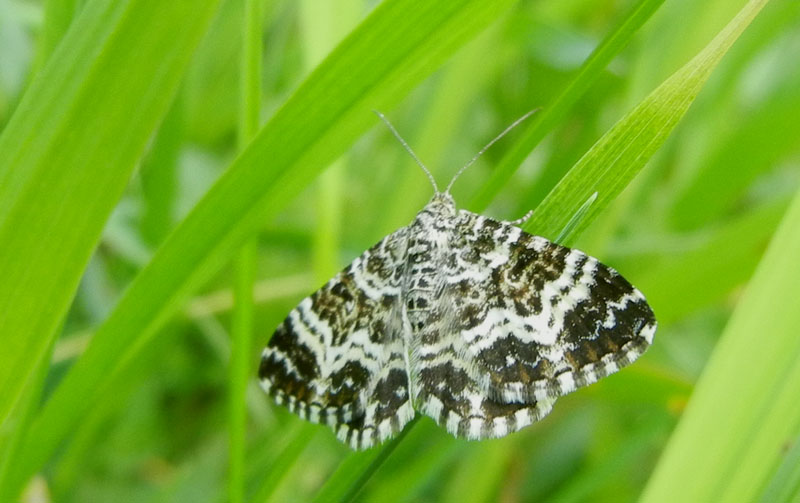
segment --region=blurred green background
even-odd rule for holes
[[[799,412],[789,408],[797,369],[798,240],[799,211],[788,209],[800,183],[800,4],[792,0],[772,0],[761,10],[706,81],[691,85],[690,73],[658,87],[712,42],[736,14],[763,2],[670,0],[444,1],[438,5],[386,0],[236,0],[202,1],[0,0],[0,133],[0,273],[0,295],[0,338],[7,342],[4,390],[13,388],[0,435],[0,494],[13,500],[23,486],[28,501],[298,501],[353,498],[359,501],[598,501],[793,501],[800,486]],[[577,182],[606,197],[567,242],[615,267],[648,297],[659,321],[655,344],[635,365],[560,400],[546,419],[504,439],[480,442],[457,441],[425,417],[392,447],[354,455],[325,427],[308,425],[269,401],[256,385],[255,372],[261,349],[289,310],[363,250],[411,219],[433,193],[427,179],[370,110],[384,112],[442,185],[501,129],[532,108],[542,110],[492,148],[458,182],[452,191],[459,206],[510,221],[535,208],[600,138],[655,90],[679,96],[641,123],[623,122],[627,137],[608,137],[612,147],[632,146],[629,174],[612,184],[575,175]],[[731,491],[739,458],[761,463],[744,490]],[[554,207],[539,220],[570,220],[576,209],[554,197]],[[654,156],[638,133],[663,122],[650,136],[670,135]],[[252,311],[245,300],[234,314],[234,291],[245,292],[254,286]],[[727,405],[745,414],[726,427]],[[526,229],[556,239],[556,226]],[[263,193],[243,180],[270,182],[270,192]],[[585,63],[603,41],[607,52]],[[604,160],[595,148],[584,162]],[[345,37],[335,56],[318,66]],[[158,250],[168,235],[176,245]]]

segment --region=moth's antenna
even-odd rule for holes
[[[414,160],[423,170],[431,182],[436,193],[439,193],[439,189],[435,180],[431,173],[416,155],[404,139],[400,135],[384,115],[380,112],[376,110],[372,111],[382,120],[392,133]]]
[[[528,112],[516,120],[486,145],[465,165],[455,174],[446,188],[445,193],[449,193],[450,190],[457,178],[468,168],[487,150],[496,142],[523,121],[539,110],[539,107]]]

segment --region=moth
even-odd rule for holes
[[[355,449],[366,449],[394,436],[420,411],[455,436],[468,439],[497,438],[519,430],[549,414],[557,398],[615,372],[637,359],[651,345],[656,328],[656,319],[644,296],[616,271],[584,253],[525,232],[519,227],[531,214],[514,221],[499,221],[457,208],[449,190],[460,174],[526,115],[505,129],[458,172],[442,192],[431,174],[382,114],[378,114],[431,180],[435,195],[411,222],[378,242],[295,308],[277,328],[261,356],[259,375],[261,387],[278,402],[307,421],[329,425],[340,440]]]

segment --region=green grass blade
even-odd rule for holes
[[[788,205],[788,200],[765,205],[729,222],[710,233],[696,246],[666,254],[650,260],[646,270],[638,274],[637,285],[642,291],[648,292],[648,300],[659,317],[659,322],[668,323],[676,321],[698,309],[712,304],[731,292],[735,287],[747,283],[763,254],[765,244],[772,235]],[[665,248],[669,250],[669,244],[665,242]]]
[[[764,489],[783,458],[787,441],[796,437],[800,423],[800,410],[797,406],[797,398],[800,394],[800,340],[797,336],[797,328],[800,324],[800,311],[787,304],[800,297],[800,263],[797,259],[800,253],[800,193],[798,193],[782,221],[744,296],[734,312],[648,485],[643,498],[644,502],[677,501],[755,501]]]
[[[516,440],[508,437],[503,439],[486,441],[479,444],[469,445],[468,455],[463,457],[455,472],[443,489],[442,503],[480,503],[499,499],[497,494],[503,478],[507,473],[516,453],[515,445]]]
[[[174,225],[176,215],[175,200],[179,184],[178,167],[181,143],[183,136],[183,93],[179,91],[156,134],[149,151],[141,163],[139,171],[144,206],[141,221],[141,233],[143,238],[149,245],[156,246],[163,240]]]
[[[660,6],[664,0],[641,0],[621,21],[598,46],[584,63],[574,78],[554,102],[532,118],[530,123],[524,130],[521,137],[495,167],[492,175],[470,202],[469,207],[474,211],[481,211],[485,209],[525,159],[536,146],[568,112],[577,101],[591,86],[615,56],[627,46],[633,36]]]
[[[351,501],[355,494],[359,491],[374,472],[376,467],[388,456],[389,451],[396,447],[396,442],[391,441],[385,445],[365,451],[352,453],[345,458],[319,491],[314,499],[315,503],[327,503]]]
[[[248,381],[251,377],[251,353],[253,333],[253,289],[258,248],[257,241],[253,240],[244,244],[234,260],[234,301],[230,331],[231,337],[231,358],[229,364],[228,424],[229,442],[228,499],[232,502],[244,502],[244,474],[247,427],[246,394]]]
[[[728,133],[726,139],[718,142],[718,146],[705,160],[704,165],[690,185],[678,195],[674,204],[673,219],[677,227],[687,229],[696,228],[709,223],[731,209],[759,176],[769,169],[774,169],[781,159],[797,149],[796,135],[789,133],[796,123],[800,106],[800,71],[797,76],[775,99],[751,112],[739,116],[736,120],[742,122],[734,133]],[[759,148],[767,143],[772,149],[766,150]]]
[[[19,450],[22,446],[23,433],[28,426],[30,420],[34,415],[42,395],[48,368],[43,365],[37,368],[28,388],[22,390],[22,397],[18,404],[13,416],[17,423],[5,430],[0,430],[0,501],[13,501],[13,486],[7,483],[15,465],[15,461],[19,455]],[[49,348],[48,354],[52,353]]]
[[[247,388],[252,374],[251,355],[252,348],[254,303],[253,292],[256,270],[258,246],[256,240],[250,240],[241,249],[234,262],[235,275],[234,282],[234,307],[231,326],[231,349],[228,410],[229,442],[228,500],[233,503],[245,502],[245,461],[247,430]],[[262,15],[262,0],[243,0],[242,48],[240,60],[240,100],[237,141],[243,150],[258,130],[261,105]]]
[[[346,162],[344,157],[333,162],[320,177],[317,183],[316,222],[312,245],[312,266],[317,279],[321,284],[338,272],[341,267],[339,260],[343,208],[342,191],[344,187]],[[300,16],[305,50],[304,55],[306,66],[312,70],[356,23],[362,5],[360,0],[338,0],[321,3],[313,0],[300,1]]]
[[[630,430],[625,432],[624,438],[616,445],[614,451],[605,453],[598,459],[589,462],[587,467],[583,467],[566,482],[555,494],[551,495],[547,500],[553,503],[578,503],[592,500],[602,494],[611,493],[603,490],[610,480],[614,480],[614,474],[624,472],[627,468],[645,457],[645,451],[651,448],[656,443],[658,438],[663,437],[668,430],[669,423],[664,416],[653,416],[633,425]],[[625,494],[618,490],[612,494]]]
[[[64,35],[80,9],[81,0],[47,0],[44,4],[44,18],[43,27],[40,33],[36,57],[36,67],[40,68],[44,65],[51,54]]]
[[[316,503],[345,502],[353,501],[364,486],[402,441],[420,419],[419,414],[406,425],[406,426],[398,435],[384,445],[364,451],[352,453],[342,462],[334,473],[326,482],[314,499]]]
[[[800,496],[800,443],[795,439],[791,448],[785,455],[781,464],[766,489],[762,494],[760,500],[763,503],[789,503],[796,502],[798,494]]]
[[[26,477],[45,462],[86,412],[107,394],[114,392],[115,377],[135,362],[142,348],[152,340],[157,330],[201,282],[220,267],[265,218],[273,215],[294,197],[351,142],[376,122],[370,110],[376,108],[387,109],[455,50],[508,8],[513,1],[451,0],[426,5],[410,0],[385,1],[327,58],[270,121],[183,222],[171,234],[148,265],[133,282],[107,321],[99,328],[86,351],[57,388],[34,423],[19,469]]]
[[[228,406],[229,424],[229,501],[236,503],[244,501],[246,439],[247,435],[247,413],[246,404],[247,386],[252,376],[253,300],[253,288],[258,247],[254,239],[244,245],[236,258],[234,265],[235,270],[234,305],[231,329],[231,350]]]
[[[4,347],[0,355],[0,423],[4,423],[21,392],[45,360],[48,348],[73,296],[79,280],[108,215],[124,189],[131,172],[155,126],[166,111],[181,76],[213,12],[216,2],[133,0],[126,2],[97,1],[87,4],[48,63],[38,74],[0,138],[0,240],[4,249],[0,255],[0,326]]]
[[[260,125],[261,97],[262,92],[261,81],[263,50],[262,52],[262,38],[263,0],[243,0],[244,6],[244,17],[242,41],[242,51],[240,61],[240,100],[239,105],[237,142],[240,150],[244,150],[258,131]]]
[[[443,432],[431,419],[421,419],[420,421],[375,474],[364,489],[364,501],[419,501],[423,492],[445,480],[450,467],[467,452],[464,443]]]
[[[682,117],[722,57],[767,1],[754,0],[694,58],[665,81],[642,102],[610,129],[578,162],[539,205],[525,227],[541,235],[554,237],[568,224],[570,219],[594,193],[598,194],[596,201],[586,209],[586,217],[574,227],[565,239],[565,245],[617,197],[663,143]]]
[[[258,503],[266,503],[273,500],[275,492],[293,468],[297,467],[297,462],[310,442],[314,439],[317,432],[316,425],[304,422],[299,422],[292,434],[291,438],[287,444],[280,452],[274,462],[266,466],[267,472],[262,471],[265,465],[258,466],[256,472],[253,495],[249,500]]]

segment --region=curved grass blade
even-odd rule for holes
[[[248,501],[263,503],[274,501],[274,494],[289,473],[298,466],[297,462],[317,432],[315,424],[299,421],[292,433],[290,439],[271,464],[268,465],[268,471],[263,473],[264,464],[256,465],[257,470],[250,470],[258,473],[249,477],[256,480],[251,484],[256,487]]]
[[[621,21],[598,46],[584,63],[575,77],[553,103],[535,116],[524,130],[520,138],[503,157],[493,171],[492,175],[470,202],[469,207],[474,211],[483,211],[502,188],[509,181],[516,170],[535,147],[567,113],[578,100],[591,86],[615,56],[624,49],[638,30],[662,4],[664,0],[641,0]]]
[[[59,385],[32,426],[22,458],[18,462],[18,477],[25,479],[44,463],[87,411],[115,389],[115,379],[136,362],[142,348],[151,342],[158,328],[178,309],[181,303],[202,282],[225,263],[242,242],[256,230],[262,221],[273,215],[301,191],[322,169],[374,122],[371,108],[387,109],[459,47],[513,4],[513,0],[486,2],[482,0],[450,0],[430,4],[407,0],[384,1],[315,71],[263,129],[189,215],[166,240],[147,267],[139,274],[106,322],[98,330],[84,354]]]
[[[47,0],[44,4],[43,23],[41,31],[39,35],[39,42],[36,55],[35,67],[38,69],[42,67],[54,50],[65,34],[68,28],[82,7],[80,0]]]
[[[751,277],[763,255],[765,245],[773,234],[786,210],[790,201],[786,199],[758,207],[746,214],[722,225],[705,235],[704,241],[697,246],[687,249],[667,251],[649,261],[648,267],[637,275],[637,286],[648,293],[648,301],[659,316],[659,323],[669,324],[685,317],[697,310],[719,301],[737,287],[746,283]]]
[[[682,229],[694,229],[708,224],[731,209],[758,177],[778,165],[782,159],[797,151],[797,140],[793,130],[797,122],[800,108],[800,70],[787,86],[775,98],[751,111],[743,113],[736,119],[742,123],[736,126],[735,132],[722,136],[725,141],[718,141],[718,147],[706,157],[703,167],[697,172],[692,181],[676,198],[673,207],[671,218],[675,226]],[[771,149],[761,149],[764,144],[770,145]]]
[[[352,453],[342,462],[334,473],[328,480],[314,499],[315,503],[340,502],[346,502],[353,501],[369,479],[380,467],[383,463],[418,422],[421,416],[416,415],[397,436],[382,446],[364,451]]]
[[[464,443],[441,431],[438,425],[429,420],[421,420],[419,424],[410,432],[392,454],[373,476],[360,493],[365,501],[418,501],[432,489],[445,480],[451,467],[469,451]]]
[[[525,228],[545,236],[555,236],[568,224],[569,220],[596,191],[598,195],[596,201],[586,209],[585,216],[564,239],[564,244],[568,244],[604,209],[615,199],[660,147],[685,113],[722,57],[767,1],[754,0],[709,43],[701,52],[664,82],[629,113],[614,125],[576,164],[562,179],[537,208]]]
[[[518,447],[516,440],[507,437],[471,445],[455,469],[449,480],[442,490],[441,501],[445,503],[480,503],[488,501],[496,501],[503,498],[498,494],[498,489],[503,486],[503,479],[507,474]]]
[[[800,442],[795,440],[791,448],[786,454],[767,487],[762,494],[760,500],[761,503],[791,503],[800,493]]]
[[[0,334],[4,345],[0,358],[0,430],[10,430],[6,419],[46,356],[107,218],[123,190],[134,167],[156,125],[166,111],[188,62],[216,6],[217,0],[164,2],[145,0],[110,2],[98,0],[87,4],[45,67],[38,73],[0,139],[0,278]]]
[[[28,426],[31,417],[35,414],[37,405],[43,393],[48,368],[43,365],[37,368],[28,388],[22,391],[22,398],[16,409],[14,418],[17,422],[14,429],[0,432],[0,501],[9,501],[13,499],[10,488],[5,482],[12,471],[20,449],[22,445],[23,433]],[[51,347],[46,351],[51,354]]]
[[[685,412],[647,486],[642,500],[649,503],[664,501],[756,501],[783,460],[788,442],[796,438],[800,427],[800,410],[797,406],[797,398],[800,394],[800,340],[797,336],[797,327],[800,323],[800,311],[787,303],[800,297],[800,263],[797,259],[800,254],[800,192],[798,192],[782,221],[741,301],[735,310],[692,396]]]

